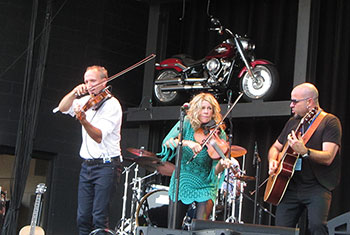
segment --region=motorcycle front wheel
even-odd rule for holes
[[[240,89],[243,94],[243,98],[246,100],[254,100],[263,99],[265,100],[270,99],[275,92],[278,86],[279,81],[279,77],[278,72],[275,66],[271,64],[260,64],[251,69],[256,79],[254,79],[246,72],[240,80]]]
[[[161,88],[166,85],[154,83],[154,97],[157,104],[162,105],[170,105],[177,104],[180,98],[179,92],[177,91],[162,91]],[[179,73],[173,70],[162,70],[158,75],[155,80],[155,81],[159,81],[173,79],[179,77]]]

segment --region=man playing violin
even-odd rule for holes
[[[108,214],[110,198],[113,190],[116,177],[121,172],[120,158],[121,154],[120,143],[121,138],[120,134],[122,118],[122,110],[119,101],[105,90],[108,77],[107,70],[103,67],[95,65],[87,68],[84,77],[84,83],[77,86],[62,99],[59,105],[59,109],[62,113],[69,114],[76,117],[82,126],[82,142],[80,150],[80,157],[84,160],[81,166],[79,179],[78,196],[77,223],[80,235],[88,234],[94,229],[103,228],[108,228]],[[103,95],[107,92],[109,95]]]
[[[270,149],[268,154],[269,164],[269,174],[275,174],[279,164],[278,159],[278,155],[282,150],[284,145],[288,144],[299,157],[295,165],[295,171],[288,185],[285,193],[276,210],[276,219],[275,224],[279,226],[296,227],[299,219],[303,211],[307,209],[307,215],[309,224],[308,228],[312,234],[328,234],[327,223],[327,219],[332,196],[332,191],[336,186],[340,179],[340,160],[339,151],[341,144],[341,136],[342,134],[340,121],[337,117],[331,114],[323,113],[318,101],[318,89],[312,84],[306,82],[295,87],[291,93],[291,102],[290,106],[294,114],[285,125],[280,135]],[[302,117],[314,109],[318,110],[314,118],[300,126],[301,132],[294,131]],[[313,122],[317,123],[318,116],[323,117],[309,140],[305,144],[302,135],[312,128]]]
[[[190,205],[194,202],[196,203],[196,219],[208,219],[211,213],[217,195],[219,183],[218,174],[223,170],[226,165],[221,165],[224,160],[212,159],[209,155],[207,145],[202,148],[201,144],[203,139],[196,139],[196,133],[202,132],[203,126],[212,121],[216,124],[220,123],[222,119],[220,112],[220,106],[214,96],[208,93],[202,93],[195,96],[190,103],[190,107],[184,120],[183,129],[183,152],[181,161],[180,182],[178,196],[178,201],[177,218],[175,218],[175,229],[181,228],[183,219]],[[163,156],[163,161],[169,161],[173,159],[176,154],[176,148],[178,144],[179,126],[179,121],[167,135],[163,141],[162,146],[162,152],[159,154]],[[171,227],[172,216],[173,214],[176,188],[175,184],[176,180],[173,173],[170,184],[169,191],[170,201],[168,215],[168,227]],[[219,133],[216,134],[219,139],[226,140],[226,135],[224,131],[224,124],[219,129]],[[195,153],[196,157],[191,161],[189,161]]]

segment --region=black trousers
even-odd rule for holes
[[[79,231],[79,235],[88,235],[93,229],[100,228],[108,228],[109,202],[119,173],[121,167],[119,158],[111,163],[102,163],[93,165],[89,165],[84,162],[82,165],[79,178],[78,197],[77,223]]]
[[[296,227],[299,219],[303,212],[307,207],[308,228],[311,234],[316,235],[328,234],[327,222],[330,205],[332,197],[331,192],[319,185],[316,185],[311,188],[306,189],[288,189],[285,194],[281,202],[277,207],[276,212],[276,217],[275,224],[278,226],[292,227]]]

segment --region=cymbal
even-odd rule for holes
[[[255,180],[255,177],[251,176],[244,175],[237,177],[238,180],[247,181],[251,181]]]
[[[162,164],[159,158],[150,156],[144,156],[142,157],[125,157],[125,160],[128,161],[132,161],[136,163],[142,167],[149,171],[155,171],[160,164]]]
[[[140,166],[148,171],[153,172],[157,169],[157,166],[161,163],[146,162],[142,163],[138,163]]]
[[[172,163],[165,161],[167,162],[161,162],[161,164],[156,167],[158,168],[156,168],[158,172],[162,175],[167,176],[172,176],[172,174],[175,169],[175,165]]]
[[[247,152],[248,151],[244,148],[240,146],[236,145],[231,145],[231,157],[238,158],[236,157],[240,157],[246,154]]]
[[[144,149],[128,148],[127,147],[127,151],[137,156],[143,157],[146,156],[155,156],[157,155],[153,153],[145,150]]]

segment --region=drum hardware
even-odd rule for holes
[[[136,164],[135,162],[130,165],[131,166],[125,167],[124,168],[124,172],[123,170],[122,174],[126,173],[125,174],[124,190],[123,199],[122,212],[122,216],[120,220],[115,229],[118,233],[119,234],[125,235],[128,234],[126,228],[127,223],[130,223],[130,219],[127,219],[126,216],[126,207],[127,197],[128,185],[128,181],[130,170]]]
[[[242,202],[243,196],[242,198],[243,190],[243,189],[246,183],[243,181],[241,181],[237,178],[239,177],[234,177],[232,184],[231,182],[228,183],[233,190],[233,192],[232,194],[228,194],[228,198],[229,206],[231,214],[225,221],[227,222],[236,223],[242,223],[241,218],[242,206]],[[238,202],[238,212],[237,214],[236,207],[236,202]],[[237,192],[239,192],[238,198],[237,196]],[[238,184],[239,186],[237,190],[237,188]]]
[[[141,149],[131,148],[127,148],[127,151],[137,156],[142,157],[156,157],[156,154],[153,153],[148,151],[144,150],[144,147],[139,148]]]
[[[142,190],[141,185],[142,187],[142,182],[146,179],[159,173],[156,171],[150,174],[143,177],[138,177],[139,166],[136,163],[134,163],[127,168],[126,168],[124,172],[126,173],[124,187],[123,206],[122,217],[120,221],[120,228],[116,229],[119,233],[117,234],[135,234],[136,229],[135,225],[136,213],[136,207],[140,202]],[[132,195],[130,213],[130,218],[126,218],[125,216],[126,212],[127,192],[128,188],[129,185],[132,185]],[[128,182],[128,176],[130,169],[136,164],[135,171],[134,169],[135,175],[130,184]]]
[[[139,156],[141,157],[128,157],[124,159],[127,161],[131,161],[136,163],[148,171],[153,172],[156,170],[158,169],[156,168],[163,164],[160,159],[156,157],[153,157],[149,156],[145,157]]]
[[[238,176],[237,179],[238,180],[247,182],[248,181],[255,181],[255,177],[254,176],[240,175],[242,176]]]
[[[122,174],[126,173],[125,174],[124,190],[123,199],[122,212],[122,216],[119,223],[117,225],[115,230],[118,231],[118,234],[122,234],[122,235],[127,234],[129,234],[125,232],[126,230],[126,223],[130,223],[130,219],[127,219],[126,216],[126,206],[127,200],[128,182],[130,170],[136,164],[135,162],[130,165],[131,166],[125,167],[124,168],[124,172],[123,170]]]
[[[237,146],[232,145],[231,153],[234,157],[232,160],[237,162],[229,169],[227,169],[227,174],[225,177],[224,182],[226,182],[226,194],[225,191],[225,187],[220,188],[220,196],[223,197],[224,205],[223,204],[224,216],[223,221],[234,223],[243,223],[241,220],[242,208],[244,188],[246,186],[246,182],[255,180],[255,177],[245,175],[244,165],[245,161],[245,155],[246,151],[243,147]],[[212,217],[213,222],[216,218],[216,211],[218,207],[219,203],[218,196],[213,208]],[[234,159],[235,158],[240,157],[243,152],[243,167],[241,171],[238,161]],[[227,218],[227,210],[230,209],[230,214]],[[236,209],[236,208],[238,208],[238,213]],[[239,192],[238,197],[236,196]],[[236,204],[238,201],[238,205]]]
[[[133,163],[129,166],[124,168],[123,174],[125,173],[124,191],[123,200],[122,217],[115,230],[120,234],[125,235],[131,234],[135,234],[136,230],[135,222],[136,216],[136,208],[138,204],[140,204],[142,189],[142,182],[146,179],[159,173],[155,170],[160,164],[161,166],[160,160],[156,157],[156,155],[148,151],[144,150],[144,146],[139,149],[129,148],[126,150],[138,157],[133,157],[125,158],[126,161],[132,161]],[[131,186],[132,194],[131,204],[130,209],[130,218],[126,218],[126,213],[127,193],[129,185]],[[139,165],[149,171],[153,171],[152,173],[143,177],[138,177]],[[135,166],[134,175],[131,183],[129,184],[129,175],[131,168]]]

